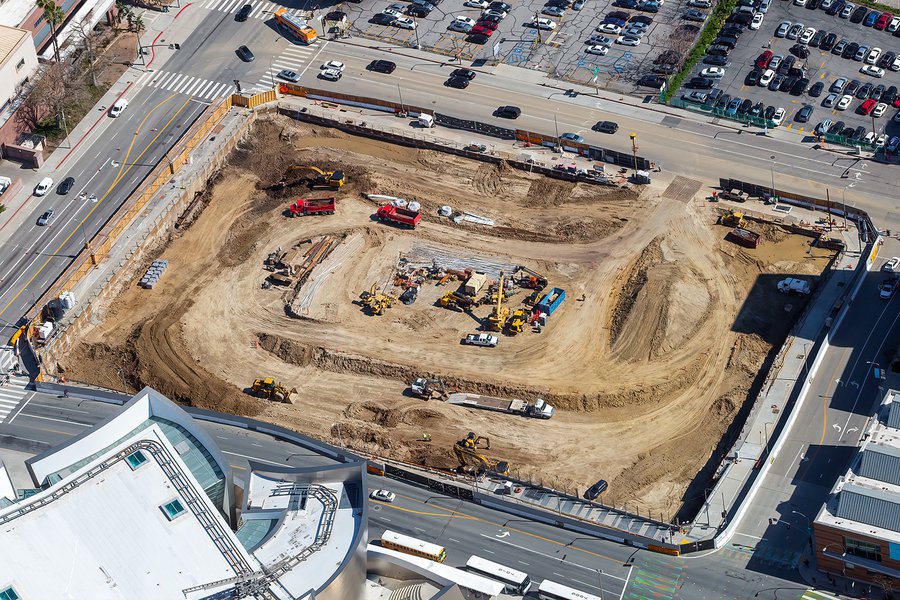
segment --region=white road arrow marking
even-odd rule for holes
[[[509,536],[510,535],[508,531],[502,530],[501,529],[501,533],[498,534],[494,537],[500,538],[504,538]]]

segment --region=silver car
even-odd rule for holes
[[[839,97],[837,93],[830,93],[822,100],[822,106],[825,108],[833,108],[837,102]]]
[[[779,25],[775,32],[775,36],[780,38],[784,38],[787,34],[792,24],[790,21],[782,21]]]

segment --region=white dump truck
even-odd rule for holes
[[[809,283],[805,280],[794,278],[787,278],[778,282],[777,286],[780,293],[793,293],[797,294],[808,295],[812,292]]]
[[[505,399],[468,393],[454,393],[449,395],[449,403],[464,406],[526,416],[534,418],[549,419],[554,415],[555,409],[541,398],[532,403],[516,399]]]

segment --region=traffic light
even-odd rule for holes
[[[241,91],[241,86],[239,80],[235,79],[234,82],[235,85],[237,89],[237,92],[240,93]]]
[[[174,45],[174,49],[176,50],[180,50],[180,45],[179,43],[175,43]]]

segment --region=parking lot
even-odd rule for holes
[[[471,43],[466,33],[449,30],[449,24],[457,17],[467,17],[475,21],[481,14],[481,9],[464,5],[464,0],[442,0],[427,16],[415,17],[415,29],[405,29],[392,25],[378,24],[376,15],[395,3],[388,0],[364,0],[357,4],[344,3],[341,10],[347,13],[350,34],[427,50],[468,61],[479,59],[496,60],[510,65],[544,71],[558,78],[628,93],[637,91],[636,82],[643,75],[649,74],[654,66],[653,60],[666,50],[673,50],[683,56],[689,51],[698,36],[702,23],[691,23],[681,19],[687,0],[663,0],[655,13],[612,6],[612,0],[585,0],[580,9],[567,8],[560,17],[543,14],[546,0],[530,0],[512,4],[508,14],[483,44]],[[615,42],[618,34],[609,34],[609,50],[605,56],[586,53],[587,42],[606,15],[618,9],[632,16],[645,14],[653,20],[637,46],[627,46]],[[550,19],[557,24],[554,30],[538,30],[528,25],[537,17]],[[641,93],[653,92],[647,88],[640,88]]]
[[[836,15],[829,15],[815,3],[816,8],[798,6],[791,0],[772,0],[759,30],[746,29],[739,38],[736,47],[728,55],[725,75],[715,85],[733,98],[749,99],[754,104],[761,102],[768,106],[784,107],[786,114],[782,126],[810,137],[817,124],[826,119],[844,122],[844,129],[863,127],[889,139],[900,134],[900,124],[892,120],[897,111],[890,99],[882,116],[864,115],[858,110],[879,84],[884,91],[891,86],[900,87],[900,73],[885,65],[883,78],[859,72],[867,63],[852,57],[845,58],[818,47],[816,43],[806,44],[810,56],[803,58],[803,51],[792,50],[799,40],[776,36],[776,30],[784,20],[793,24],[802,23],[803,27],[836,34],[837,43],[843,40],[881,49],[882,53],[891,52],[900,54],[900,38],[887,31],[875,29]],[[768,49],[776,57],[794,57],[795,76],[808,78],[808,89],[821,81],[823,90],[817,96],[810,96],[810,88],[796,96],[787,91],[772,91],[766,86],[748,84],[747,78],[757,58]],[[842,77],[849,83],[857,79],[860,88],[870,83],[870,93],[863,97],[861,92],[854,92],[847,108],[843,110],[823,105],[834,82]],[[798,114],[806,103],[814,108],[807,122],[798,122]],[[846,87],[831,99],[836,102],[851,91]],[[711,65],[701,63],[692,75],[699,75],[702,69]]]

